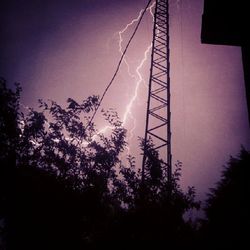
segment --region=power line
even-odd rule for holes
[[[92,122],[95,117],[97,112],[100,107],[103,100],[106,94],[113,82],[116,76],[117,75],[124,57],[135,35],[139,27],[144,15],[146,12],[152,0],[149,0],[141,15],[139,20],[128,42],[125,48],[119,61],[114,74],[111,80],[105,89],[95,110],[87,126],[87,129]]]

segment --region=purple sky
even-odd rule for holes
[[[148,0],[59,0],[8,0],[2,1],[0,11],[1,38],[0,75],[6,78],[10,83],[19,82],[23,85],[22,103],[29,106],[35,106],[38,98],[53,99],[63,104],[68,97],[80,100],[92,94],[101,94],[110,80],[120,57],[118,39],[118,31],[124,28],[133,18],[137,17],[139,12],[146,4]],[[172,138],[173,162],[179,160],[183,162],[183,174],[182,181],[183,185],[194,185],[201,197],[218,179],[221,168],[230,155],[235,155],[243,144],[248,150],[250,146],[249,138],[250,131],[248,126],[243,74],[241,58],[241,51],[239,47],[206,45],[200,43],[201,19],[203,8],[203,0],[170,0],[170,26],[172,106]],[[116,109],[121,118],[135,90],[136,82],[128,75],[127,68],[123,65],[104,102],[104,108],[112,107]],[[148,13],[128,52],[128,60],[131,66],[131,71],[135,74],[135,68],[143,57],[144,52],[152,40],[152,17]],[[138,156],[137,137],[144,134],[147,89],[145,85],[141,84],[131,112],[136,119],[136,125],[131,143],[131,153]],[[141,71],[147,83],[149,68],[148,60]],[[126,124],[129,131],[133,126],[133,120],[129,118]],[[103,127],[103,121],[99,114],[96,120],[99,126]],[[132,29],[130,29],[124,38],[126,40]]]

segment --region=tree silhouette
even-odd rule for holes
[[[249,244],[248,240],[249,218],[249,208],[250,186],[248,181],[250,161],[250,153],[246,150],[243,147],[238,157],[231,157],[227,165],[225,166],[220,179],[215,188],[210,189],[210,193],[208,195],[207,203],[205,209],[207,219],[203,224],[203,234],[205,238],[205,245],[207,245],[209,249],[215,248],[222,249],[246,249]]]
[[[90,120],[91,114],[98,105],[98,96],[92,96],[79,103],[69,97],[65,108],[55,102],[39,100],[39,111],[30,108],[26,110],[19,110],[20,87],[14,92],[6,88],[6,84],[3,80],[1,84],[2,92],[3,114],[1,118],[1,135],[3,139],[1,143],[2,157],[6,163],[5,172],[14,156],[15,161],[10,176],[12,187],[7,186],[1,189],[12,189],[9,213],[6,217],[8,222],[9,241],[9,249],[97,249],[106,247],[113,248],[131,246],[146,247],[150,245],[156,248],[164,244],[179,246],[187,245],[190,228],[183,218],[184,213],[191,208],[198,207],[199,203],[195,201],[195,193],[194,188],[189,188],[185,194],[179,186],[181,163],[177,162],[171,183],[166,180],[166,172],[158,153],[154,149],[152,141],[141,141],[141,148],[146,149],[147,159],[144,182],[141,181],[141,169],[137,168],[133,157],[129,156],[127,165],[120,161],[120,156],[124,151],[126,144],[126,132],[116,112],[112,109],[102,112],[111,129],[106,135],[99,132]],[[6,195],[1,194],[1,199],[5,202]]]
[[[16,148],[18,173],[21,183],[17,191],[18,195],[17,203],[21,204],[24,198],[27,204],[18,218],[26,218],[17,223],[16,229],[20,225],[18,240],[19,244],[27,245],[29,243],[31,249],[37,248],[37,242],[45,242],[38,247],[42,249],[50,247],[59,249],[64,248],[68,249],[79,245],[92,246],[105,235],[105,230],[108,226],[110,213],[120,206],[119,200],[114,198],[113,186],[117,177],[117,172],[116,168],[120,162],[119,155],[125,148],[125,129],[121,127],[121,123],[118,119],[117,113],[112,110],[102,113],[112,128],[110,138],[106,137],[95,129],[94,124],[89,122],[88,114],[95,109],[99,99],[93,95],[79,104],[71,98],[67,99],[67,107],[63,108],[54,101],[46,102],[39,100],[41,110],[39,112],[32,109],[26,115],[20,114],[21,132],[19,142]],[[29,239],[24,240],[26,235],[32,234],[34,242]],[[26,232],[22,228],[24,224],[28,225],[28,218],[31,225],[26,227]],[[28,207],[36,207],[37,212],[33,213]],[[44,204],[48,204],[50,208],[44,208]],[[52,218],[52,211],[57,211]],[[29,191],[32,187],[35,193]],[[33,181],[35,175],[37,180]]]
[[[183,218],[184,213],[190,209],[195,208],[199,209],[199,202],[195,202],[195,191],[193,187],[188,189],[187,193],[184,193],[181,189],[179,185],[182,164],[179,161],[176,165],[176,169],[172,176],[172,181],[170,184],[167,180],[167,170],[164,166],[164,162],[160,158],[159,153],[155,150],[151,140],[145,142],[146,141],[141,140],[141,148],[144,149],[148,159],[145,165],[145,175],[144,182],[140,185],[135,186],[137,189],[134,193],[136,194],[133,202],[134,208],[129,211],[129,219],[132,219],[131,224],[127,225],[127,230],[130,230],[130,239],[137,244],[139,248],[144,247],[162,248],[162,245],[166,245],[174,247],[188,247],[189,242],[187,241],[185,236],[189,233],[187,229],[187,224]]]
[[[18,125],[18,113],[19,101],[21,89],[19,85],[20,84],[16,84],[16,91],[9,90],[6,85],[6,81],[2,78],[0,78],[0,153],[0,218],[0,248],[5,249],[5,244],[7,236],[7,228],[11,223],[10,216],[9,216],[12,206],[12,199],[14,190],[15,178],[14,172],[15,166],[16,155],[15,146],[19,140],[18,136],[20,132]]]

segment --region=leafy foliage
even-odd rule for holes
[[[29,249],[76,249],[105,247],[116,247],[116,244],[138,244],[143,247],[151,244],[156,247],[156,242],[172,244],[176,246],[186,244],[184,235],[188,226],[182,215],[190,208],[198,208],[200,204],[195,201],[195,190],[191,187],[186,194],[181,189],[179,185],[181,165],[178,161],[171,183],[166,178],[166,170],[159,156],[158,152],[153,149],[152,141],[145,142],[141,140],[141,149],[146,148],[147,160],[144,183],[141,179],[141,169],[136,167],[135,160],[132,156],[128,156],[128,161],[126,165],[120,161],[120,155],[124,152],[126,145],[126,132],[117,114],[114,110],[103,111],[104,119],[108,122],[111,132],[107,136],[99,132],[90,120],[91,114],[98,105],[98,96],[92,96],[79,103],[69,97],[66,108],[53,101],[47,101],[39,100],[40,107],[39,111],[31,109],[20,112],[18,104],[20,95],[20,88],[15,92],[9,91],[3,83],[3,104],[11,109],[6,113],[14,115],[10,119],[15,130],[13,143],[11,135],[6,129],[9,125],[9,119],[1,119],[1,128],[3,128],[4,143],[9,144],[16,157],[16,165],[15,169],[16,179],[15,190],[16,194],[13,204],[12,215],[15,219],[12,225],[15,232],[11,237],[14,249],[22,247]],[[6,153],[1,156],[6,159]]]

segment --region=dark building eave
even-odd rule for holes
[[[243,0],[234,1],[226,0],[204,0],[204,8],[202,17],[201,38],[201,43],[211,44],[218,45],[222,45],[241,46],[242,50],[242,57],[244,73],[245,84],[247,101],[248,107],[248,111],[249,125],[250,123],[250,44],[249,38],[250,34],[250,16],[249,9],[247,1]]]

